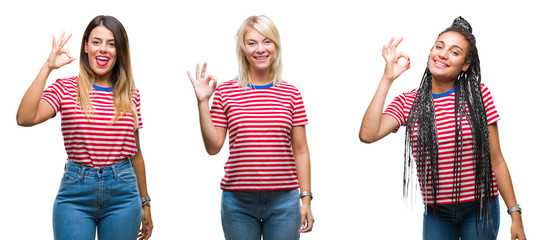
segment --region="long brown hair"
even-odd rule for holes
[[[111,122],[117,121],[121,115],[132,113],[136,126],[137,122],[137,116],[136,109],[131,99],[135,90],[135,86],[131,66],[128,37],[124,27],[119,20],[111,16],[99,15],[94,18],[89,24],[84,32],[81,44],[80,58],[79,69],[80,67],[77,89],[77,100],[88,120],[94,115],[94,110],[90,100],[89,94],[96,79],[96,75],[92,69],[88,59],[88,53],[85,52],[85,46],[88,42],[91,31],[98,26],[104,26],[114,34],[117,58],[110,79],[113,85],[113,89],[112,94],[115,111],[115,115]]]

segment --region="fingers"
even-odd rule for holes
[[[196,64],[196,69],[195,76],[196,74],[196,79],[197,81],[200,77],[199,73],[200,71],[199,64]]]
[[[72,36],[72,32],[71,34],[70,32],[66,38],[62,38],[61,41],[61,47],[63,47],[71,37]]]
[[[63,50],[62,48],[61,53],[66,55],[69,58],[64,61],[64,65],[70,63],[75,60],[77,59],[73,57],[72,57],[69,51],[70,50],[64,49]]]
[[[300,231],[302,233],[306,233],[312,231],[313,227],[314,221],[313,217],[309,215],[308,215],[304,217],[302,215],[302,219]]]
[[[56,39],[54,35],[52,35],[53,42],[52,43],[52,49],[54,49],[56,45]]]
[[[213,85],[212,83],[211,88],[213,91],[216,89],[217,85],[217,79],[212,75],[208,75],[207,79],[206,80],[208,84],[212,81],[213,81]]]
[[[399,60],[399,58],[404,58],[406,60],[406,64],[402,66],[403,68],[404,66],[405,70],[409,69],[411,64],[409,56],[405,53],[403,52],[401,52],[397,54]]]
[[[393,43],[394,39],[393,37],[392,37],[389,42],[387,48],[390,49]]]
[[[146,240],[150,238],[152,234],[153,226],[150,224],[148,224],[144,222],[143,221],[141,229],[139,230],[138,239],[142,240]]]
[[[395,50],[399,44],[403,41],[403,38],[402,37],[396,41],[393,45],[393,46],[394,52]],[[393,41],[393,38],[392,39]]]
[[[207,62],[204,62],[201,72],[200,78],[205,78],[205,75],[207,66]]]
[[[189,79],[193,86],[194,86],[195,82],[195,81],[190,72],[191,71],[187,71],[187,76],[188,74]]]
[[[382,55],[385,59],[389,54],[389,51],[393,43],[394,39],[393,37],[392,37],[387,45],[383,45],[382,54]]]

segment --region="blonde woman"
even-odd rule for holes
[[[188,72],[192,84],[197,98],[202,136],[206,150],[210,155],[215,155],[222,149],[228,129],[230,155],[225,167],[225,174],[220,185],[222,190],[221,219],[226,239],[249,239],[282,240],[299,239],[301,233],[312,231],[314,221],[310,206],[312,195],[310,187],[310,160],[306,137],[305,126],[308,122],[301,95],[297,88],[281,79],[282,66],[279,33],[273,22],[265,16],[251,16],[244,21],[237,33],[237,52],[239,63],[239,76],[218,86],[215,77],[205,75],[207,63],[201,68],[197,64],[195,78]],[[208,100],[215,94],[211,108]]]
[[[150,211],[150,198],[147,190],[144,161],[140,150],[138,129],[142,127],[140,108],[140,95],[134,84],[131,68],[129,46],[126,32],[122,24],[115,17],[101,15],[94,18],[89,24],[84,33],[81,47],[79,76],[59,79],[43,91],[49,75],[52,71],[70,63],[75,60],[64,46],[71,36],[63,34],[57,39],[53,38],[52,51],[36,78],[23,97],[17,113],[17,123],[22,126],[33,126],[52,118],[59,112],[62,118],[61,125],[66,150],[68,157],[53,211],[54,239],[95,239],[96,230],[100,239],[149,239],[153,227]]]

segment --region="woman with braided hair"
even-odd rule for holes
[[[461,17],[457,17],[451,26],[441,33],[431,50],[426,69],[419,88],[397,96],[383,113],[383,108],[387,93],[394,80],[410,67],[410,60],[407,54],[395,51],[403,39],[394,41],[393,37],[387,45],[383,47],[382,54],[386,62],[385,70],[375,94],[364,116],[359,135],[361,141],[367,143],[375,142],[402,126],[406,126],[404,176],[404,196],[408,194],[412,184],[411,177],[415,161],[417,174],[425,208],[423,224],[423,239],[496,239],[499,225],[498,189],[512,218],[511,239],[525,239],[520,210],[516,200],[509,172],[500,148],[497,123],[499,117],[489,90],[481,81],[480,65],[476,43],[470,24]],[[408,61],[403,66],[398,62],[402,58]]]

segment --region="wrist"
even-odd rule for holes
[[[202,105],[207,105],[208,109],[209,107],[209,98],[205,99],[201,99],[203,100],[197,99],[197,103],[200,108]]]
[[[306,205],[309,206],[313,198],[313,193],[310,191],[301,191],[299,195],[299,197],[302,203],[302,206]]]
[[[521,214],[521,207],[518,205],[515,206],[507,209],[507,213],[510,215],[512,215],[514,213],[519,212],[517,213]]]
[[[53,70],[55,69],[49,65],[48,62],[49,61],[47,61],[43,64],[42,69],[48,72],[49,73]]]
[[[521,221],[522,217],[521,219],[521,212],[515,211],[516,212],[512,212],[510,215],[513,222],[520,221]]]
[[[149,209],[150,205],[151,199],[149,195],[145,195],[147,196],[141,197],[142,208],[148,207]]]

